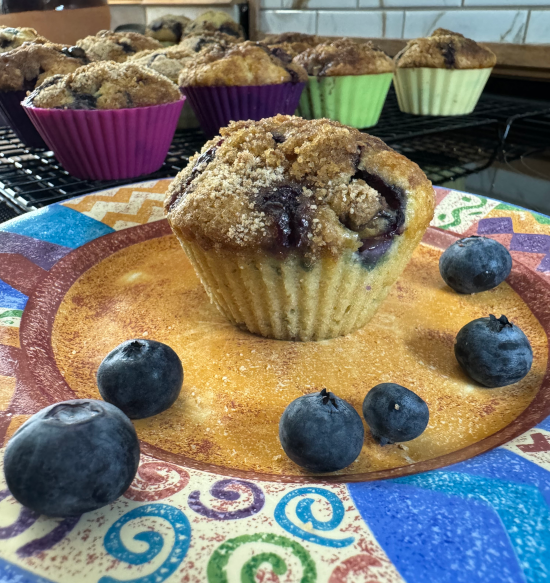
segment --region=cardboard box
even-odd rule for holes
[[[54,42],[63,44],[74,45],[76,41],[90,35],[95,35],[98,31],[110,28],[110,10],[108,6],[59,10],[33,11],[0,15],[0,25],[16,27],[29,27],[34,28],[43,36]]]

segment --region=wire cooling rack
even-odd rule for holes
[[[391,90],[378,124],[366,131],[381,138],[394,148],[419,164],[434,184],[440,184],[484,169],[500,156],[512,160],[550,146],[550,104],[484,94],[474,113],[465,116],[443,117],[415,116],[400,112],[395,94]],[[52,152],[25,148],[9,128],[0,128],[0,222],[58,201],[96,191],[137,181],[135,179],[120,181],[83,181],[70,176],[58,163]],[[163,167],[153,174],[141,177],[145,180],[175,176],[187,163],[189,157],[202,147],[207,137],[199,130],[180,130],[176,134]]]

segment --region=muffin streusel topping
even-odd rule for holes
[[[153,38],[134,32],[115,32],[104,30],[92,36],[77,41],[77,46],[83,48],[91,61],[107,61],[124,62],[132,55],[145,50],[154,50],[162,48],[162,44]]]
[[[461,34],[440,28],[434,31],[431,36],[412,40],[395,56],[396,67],[403,68],[424,67],[429,68],[468,69],[489,68],[496,64],[496,56],[493,52]]]
[[[431,189],[431,185],[418,166],[392,150],[377,138],[327,119],[307,121],[296,117],[279,115],[258,122],[248,121],[233,122],[216,137],[205,145],[200,155],[196,155],[171,185],[165,203],[165,209],[172,227],[181,238],[196,241],[205,248],[216,246],[238,250],[262,249],[277,252],[298,248],[310,259],[325,252],[337,255],[348,249],[359,250],[365,241],[378,237],[390,239],[405,229],[405,208],[408,196],[417,190]]]

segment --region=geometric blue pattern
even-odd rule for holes
[[[0,583],[54,583],[52,580],[41,577],[19,567],[0,558]]]
[[[22,310],[25,308],[28,298],[28,297],[12,287],[4,281],[0,280],[0,308],[6,308]]]
[[[115,231],[107,225],[74,210],[60,205],[52,205],[0,225],[0,230],[14,233],[71,248],[77,248],[92,240]]]

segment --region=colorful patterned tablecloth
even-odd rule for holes
[[[550,580],[550,417],[510,443],[469,460],[430,472],[386,481],[347,484],[323,483],[309,485],[245,480],[209,473],[142,456],[138,475],[125,495],[109,507],[74,518],[54,519],[39,516],[17,503],[10,495],[0,470],[0,582],[128,582],[137,583],[190,582],[293,583],[395,583],[399,582],[536,583]],[[49,270],[70,252],[103,235],[161,219],[164,183],[146,183],[112,190],[53,205],[0,226],[0,440],[4,446],[17,427],[39,408],[18,376],[20,322],[29,298]],[[513,257],[545,278],[550,278],[550,218],[479,196],[438,188],[433,226],[464,235],[478,234],[495,238],[509,249]]]

